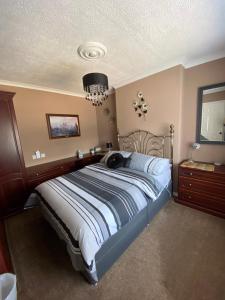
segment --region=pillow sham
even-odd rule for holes
[[[107,163],[107,161],[110,156],[115,153],[120,153],[124,158],[128,158],[130,157],[132,153],[131,152],[123,151],[111,151],[106,154],[105,155],[100,161],[102,163],[108,164]]]
[[[141,153],[133,152],[129,160],[126,165],[126,167],[139,171],[140,171],[154,175],[159,175],[165,170],[170,168],[170,160],[165,158],[162,158],[154,156],[146,155]]]
[[[124,167],[124,166],[126,162],[127,158],[125,158],[119,153],[113,153],[107,160],[107,164],[106,162],[107,167],[112,168],[110,169],[115,169],[120,167]]]

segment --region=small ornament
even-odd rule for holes
[[[134,101],[133,104],[133,106],[136,113],[137,111],[138,117],[146,116],[145,115],[147,114],[148,110],[148,104],[146,103],[142,92],[139,91],[137,94],[137,96],[139,99]]]

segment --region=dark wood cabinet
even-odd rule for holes
[[[25,168],[18,132],[15,114],[13,104],[13,100],[14,93],[4,92],[0,91],[0,218],[8,215],[16,211],[23,206],[25,199],[26,201],[27,193],[25,177]]]
[[[3,221],[0,221],[0,274],[10,272],[14,271],[13,270],[12,266],[9,252],[8,247],[8,246],[6,238],[4,225]]]
[[[186,162],[180,163],[179,170],[178,197],[177,202],[181,203],[194,208],[210,213],[218,216],[225,217],[225,166],[215,166],[212,164],[206,163],[202,163],[190,164],[190,168]],[[198,168],[199,165],[203,169]]]
[[[94,155],[88,154],[87,153],[84,157],[80,159],[75,157],[68,158],[55,161],[39,165],[26,168],[26,175],[28,187],[29,192],[39,184],[45,181],[67,173],[75,171],[84,167],[87,165],[92,164],[99,162],[103,155],[99,154]]]

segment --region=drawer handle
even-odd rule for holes
[[[189,186],[190,187],[193,185],[190,183]]]
[[[190,195],[188,195],[188,199],[191,199],[193,197]]]
[[[36,173],[36,176],[39,176],[39,173]]]
[[[59,168],[63,169],[63,166],[62,166]]]
[[[188,174],[191,176],[194,174],[191,172]]]

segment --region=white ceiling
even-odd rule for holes
[[[33,85],[37,87],[62,90],[69,93],[82,94],[82,75],[93,71],[102,72],[108,75],[110,85],[115,88],[163,69],[179,64],[190,66],[225,56],[225,0],[103,0],[0,0],[0,82],[9,81],[26,86]],[[103,59],[94,62],[82,60],[76,52],[79,45],[89,41],[100,42],[107,46],[108,53]]]

